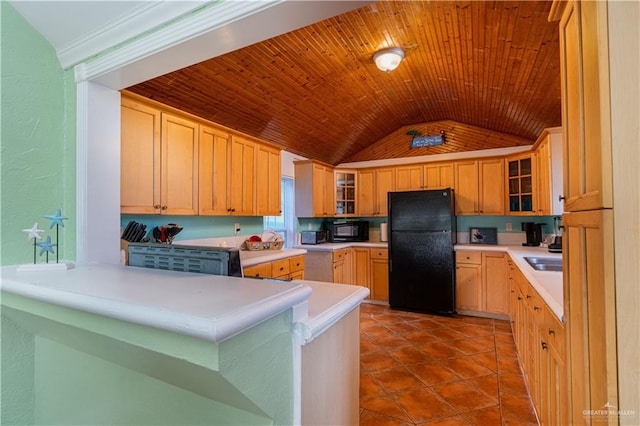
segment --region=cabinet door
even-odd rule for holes
[[[344,275],[345,263],[344,259],[340,259],[333,262],[333,283],[343,284],[347,284],[344,281]]]
[[[122,98],[121,115],[121,212],[135,214],[156,214],[160,212],[160,150],[161,116],[160,111],[156,109],[126,98]]]
[[[376,210],[375,214],[381,216],[387,216],[388,208],[388,193],[394,191],[394,172],[393,168],[386,168],[382,169],[378,169],[376,172],[375,188],[376,194]]]
[[[509,313],[509,298],[510,294],[509,275],[509,267],[506,254],[491,252],[483,252],[482,257],[482,271],[484,287],[485,303],[485,311],[490,313],[503,314]]]
[[[582,415],[585,403],[589,404],[587,409],[600,409],[604,401],[618,407],[617,392],[616,313],[613,243],[613,210],[599,210],[598,211],[569,213],[563,216],[564,233],[563,238],[563,259],[565,263],[564,284],[564,298],[567,340],[567,364],[569,381],[572,385],[571,398],[572,416],[571,420],[575,423]]]
[[[325,166],[324,172],[324,176],[322,182],[323,197],[324,215],[330,217],[334,216],[336,211],[335,190],[336,186],[334,176],[334,169]]]
[[[281,171],[280,150],[263,145],[258,144],[256,152],[256,188],[255,192],[256,196],[256,214],[259,216],[279,216],[281,213]]]
[[[571,1],[566,7],[561,20],[560,30],[562,100],[563,133],[565,146],[565,211],[582,211],[613,207],[612,198],[612,162],[610,120],[609,69],[607,2],[585,2]]]
[[[199,139],[199,215],[228,215],[228,180],[227,176],[228,166],[228,149],[229,137],[228,133],[209,127],[201,125]]]
[[[479,180],[478,185],[479,190],[478,210],[479,214],[486,215],[504,215],[505,198],[504,195],[504,159],[489,159],[487,160],[479,160],[478,165]]]
[[[409,165],[407,166],[400,166],[395,168],[395,191],[406,191],[423,189],[423,167],[420,165]]]
[[[482,311],[482,282],[481,265],[474,264],[456,263],[456,308],[460,310]]]
[[[256,155],[256,145],[252,142],[243,138],[233,135],[230,142],[229,179],[229,194],[228,194],[230,214],[241,216],[250,216],[256,214],[255,203],[255,179],[254,179]]]
[[[371,275],[372,299],[380,301],[388,302],[389,298],[388,269],[388,259],[373,258],[371,261]]]
[[[370,281],[370,250],[367,248],[354,248],[354,262],[353,260],[354,268],[354,277],[353,284],[361,286],[367,288],[371,290]],[[368,296],[371,297],[371,294]]]
[[[457,215],[474,215],[478,214],[478,189],[479,185],[478,178],[478,161],[455,162],[455,203]]]
[[[375,211],[374,196],[375,173],[373,169],[367,169],[358,171],[357,201],[357,208],[360,216],[373,216]]]
[[[333,173],[331,170],[331,180],[328,179],[329,172],[326,167],[319,164],[313,164],[313,213],[314,217],[325,217],[330,216],[330,212],[333,204],[327,194],[329,192],[333,193]],[[331,186],[327,188],[328,183],[331,182]]]
[[[534,200],[535,212],[539,215],[551,215],[551,159],[550,154],[549,135],[547,138],[541,143],[533,154],[535,168],[536,184],[534,188]]]
[[[198,211],[198,124],[194,121],[162,112],[161,174],[161,214],[180,215],[196,215]]]
[[[435,189],[453,187],[454,183],[454,170],[453,163],[436,163],[434,164],[428,164],[424,166],[423,174],[424,176],[424,189]]]

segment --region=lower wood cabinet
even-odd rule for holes
[[[295,256],[277,260],[271,262],[267,262],[243,268],[243,273],[245,277],[267,278],[288,279],[304,279],[305,261],[305,256]]]
[[[333,252],[333,282],[341,284],[353,284],[353,248],[346,248]]]
[[[371,293],[370,298],[375,300],[388,302],[389,298],[389,284],[388,253],[388,249],[370,249],[370,261],[371,285],[370,289]]]
[[[507,262],[508,257],[505,253],[497,252],[481,252],[459,251],[456,255],[456,309],[466,314],[479,313],[488,313],[506,317],[509,313],[509,266]]]
[[[566,363],[566,347],[564,326],[537,293],[518,268],[514,267],[510,272],[512,305],[510,311],[513,332],[521,365],[525,376],[532,401],[541,425],[560,425],[569,424],[568,397],[569,393]]]

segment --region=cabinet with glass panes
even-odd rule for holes
[[[341,216],[355,216],[356,212],[356,173],[353,171],[336,171],[335,175],[336,187],[336,215]]]
[[[531,155],[507,159],[506,165],[507,171],[508,207],[508,213],[516,214],[524,212],[530,214],[533,210],[533,172]]]

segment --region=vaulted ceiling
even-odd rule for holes
[[[561,126],[558,24],[547,22],[551,1],[381,1],[128,88],[128,90],[275,144],[294,153],[333,164],[367,157],[359,153],[374,152],[369,147],[408,126],[434,130],[433,122],[447,122],[450,128],[471,126],[488,130],[487,134],[505,134],[503,138],[484,137],[481,141],[464,141],[461,135],[458,150],[496,147],[508,140],[515,144],[532,143],[545,127]],[[401,46],[407,55],[398,69],[389,73],[379,72],[372,60],[373,52],[390,46]]]

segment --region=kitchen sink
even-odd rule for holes
[[[529,264],[533,269],[540,271],[562,271],[562,259],[555,258],[535,257],[523,257]]]

